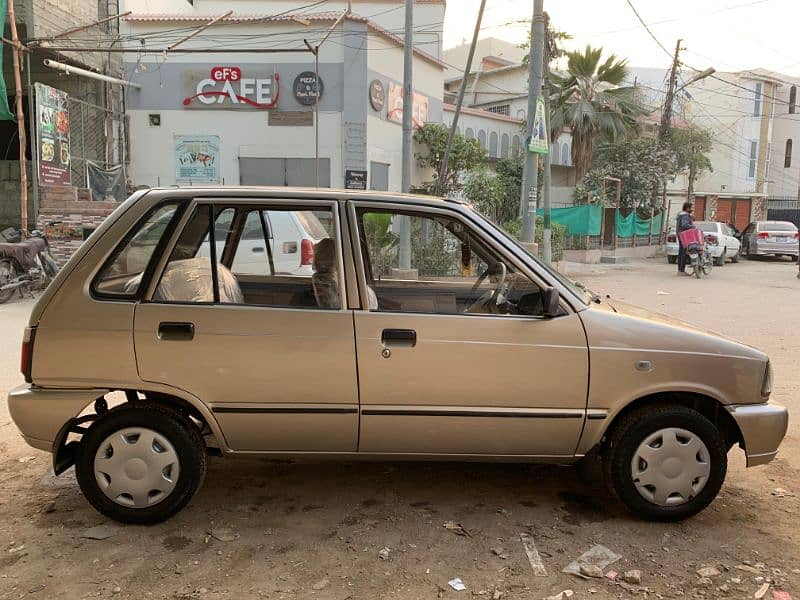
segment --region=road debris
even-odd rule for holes
[[[378,553],[379,558],[383,560],[388,560],[390,556],[391,550],[389,547],[383,547]]]
[[[627,571],[623,574],[623,580],[630,584],[637,585],[641,585],[642,579],[642,574],[641,570],[635,569]]]
[[[13,543],[12,542],[12,547],[7,551],[11,554],[13,554],[19,552],[25,549],[25,544],[20,544],[19,546],[13,547]]]
[[[503,592],[499,590],[495,589],[492,596],[492,600],[500,600],[503,596]]]
[[[794,493],[781,487],[777,488],[772,491],[772,495],[780,498],[787,497],[791,497],[795,495]]]
[[[84,531],[81,537],[94,540],[102,540],[110,538],[118,534],[120,530],[118,527],[111,525],[101,524]]]
[[[619,576],[618,572],[613,570],[609,570],[605,575],[605,577],[613,581],[614,580]]]
[[[770,583],[765,583],[755,592],[753,597],[757,600],[764,598],[766,594],[770,587]]]
[[[746,572],[758,575],[762,572],[758,569],[750,565],[745,564],[735,565],[735,569]]]
[[[329,579],[328,578],[324,578],[312,584],[312,589],[318,591],[325,589],[330,583]]]
[[[671,293],[660,290],[657,290],[656,295],[671,295],[669,294]]]
[[[721,571],[715,567],[702,567],[696,571],[697,575],[702,578],[704,577],[709,578],[715,577],[721,575]]]
[[[528,533],[522,532],[519,536],[535,576],[540,577],[546,577],[547,573],[536,547],[532,536]]]
[[[773,600],[792,600],[790,593],[785,591],[779,590],[774,590],[773,588],[772,595]]]
[[[458,591],[465,591],[467,588],[463,582],[461,578],[455,578],[447,582],[448,584],[453,590]]]
[[[509,556],[505,550],[501,547],[494,547],[490,549],[492,553],[501,559],[506,560]]]
[[[19,463],[27,463],[36,460],[37,456],[26,456],[24,457],[20,457],[18,460]]]
[[[549,596],[544,600],[566,600],[571,599],[575,597],[573,590],[567,589],[553,596]]]
[[[600,578],[604,577],[604,573],[602,569],[596,565],[590,564],[580,565],[580,573],[587,577],[596,578]]]
[[[44,589],[45,589],[46,585],[42,584],[39,584],[28,590],[28,592],[32,594],[40,591]]]
[[[234,541],[238,537],[236,533],[232,530],[228,528],[222,527],[216,527],[211,529],[208,533],[215,539],[219,541],[226,542]]]
[[[697,587],[701,587],[705,588],[713,586],[713,582],[710,578],[706,577],[702,577],[695,581],[695,586]]]
[[[586,577],[580,572],[581,565],[595,565],[601,569],[604,569],[609,565],[619,560],[622,556],[617,554],[606,547],[598,544],[591,548],[565,567],[561,572],[572,574],[581,577]]]
[[[468,537],[472,537],[469,531],[465,529],[462,525],[453,521],[447,521],[442,525],[445,529],[449,530],[458,535]]]

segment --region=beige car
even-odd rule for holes
[[[23,341],[22,366],[27,383],[9,393],[10,413],[29,445],[52,452],[57,474],[75,465],[78,482],[90,503],[103,514],[123,522],[148,523],[166,519],[186,505],[204,480],[207,453],[302,457],[516,461],[574,463],[583,458],[601,457],[608,485],[629,508],[646,519],[679,520],[704,509],[718,493],[726,474],[728,449],[738,443],[752,467],[772,460],[787,429],[787,409],[768,402],[772,386],[771,365],[763,352],[579,288],[535,258],[467,204],[428,197],[347,191],[241,187],[149,190],[135,194],[98,228],[57,276],[35,306]],[[269,226],[287,212],[320,222],[326,236],[312,245],[275,241]],[[236,272],[243,231],[262,233],[264,269]],[[281,272],[273,255],[274,248],[312,263],[311,273]]]

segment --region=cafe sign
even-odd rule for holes
[[[278,74],[250,73],[238,66],[215,66],[209,71],[188,71],[183,73],[183,86],[184,92],[183,107],[190,109],[224,109],[247,110],[265,110],[274,108],[277,104],[279,95],[279,83],[280,79]]]

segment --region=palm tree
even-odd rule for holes
[[[639,129],[635,117],[645,114],[645,110],[635,101],[635,87],[620,87],[627,75],[627,61],[618,59],[613,53],[601,64],[602,48],[593,48],[587,45],[585,51],[573,51],[565,53],[568,58],[567,72],[562,75],[551,71],[550,78],[553,85],[551,124],[551,139],[555,139],[562,128],[570,128],[572,132],[572,162],[576,168],[578,180],[582,179],[591,166],[595,144],[599,142],[613,142]]]

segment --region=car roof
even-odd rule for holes
[[[367,200],[373,202],[407,202],[437,205],[448,204],[467,205],[463,200],[426,195],[372,190],[351,190],[331,188],[314,188],[271,186],[172,186],[150,188],[144,191],[146,195],[156,194],[160,196],[189,201],[198,197],[245,197],[253,195],[262,196],[274,196],[287,199],[330,199],[343,201],[352,199]]]
[[[766,226],[778,224],[785,225],[791,225],[797,227],[791,221],[773,220],[770,220],[766,221],[761,221],[755,222],[759,225],[766,225]]]

